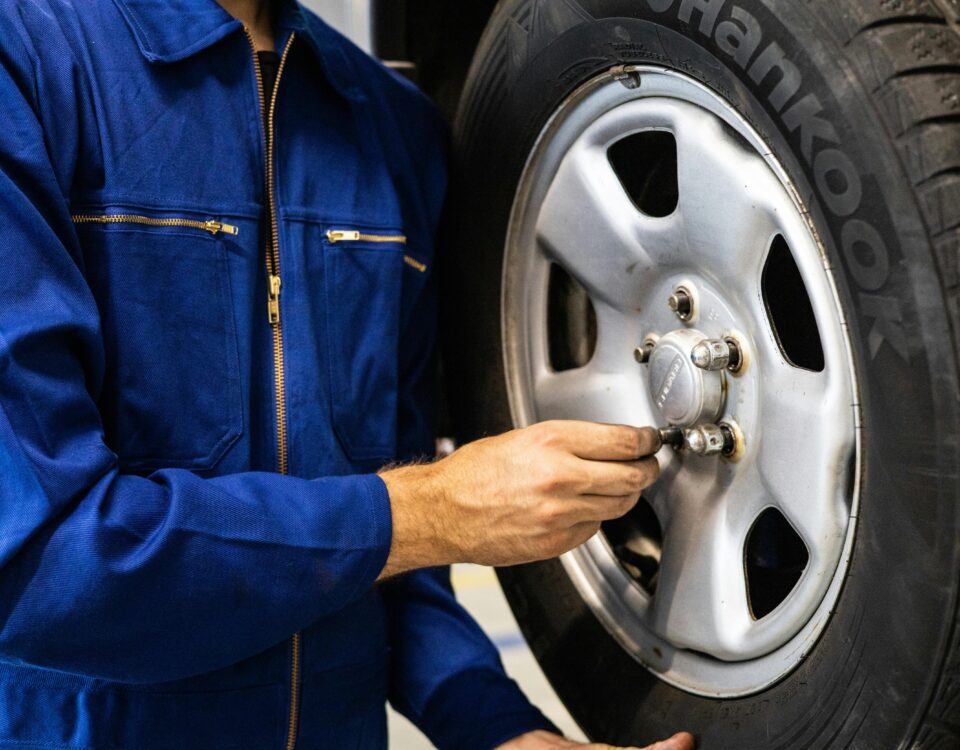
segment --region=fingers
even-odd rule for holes
[[[600,531],[600,523],[590,521],[578,524],[572,527],[569,532],[565,551],[568,551],[585,543]]]
[[[581,492],[586,495],[601,495],[618,497],[628,495],[638,495],[658,479],[660,469],[658,460],[652,456],[638,460],[624,462],[582,461],[582,469],[584,473],[585,484]]]
[[[660,449],[661,443],[658,431],[651,427],[636,428],[631,426],[575,421],[560,421],[543,422],[534,427],[544,432],[558,446],[583,459],[603,461],[630,461],[651,455]]]
[[[583,746],[583,750],[695,750],[695,745],[694,738],[689,733],[681,732],[667,740],[659,742],[645,748],[632,747],[626,748],[620,748],[606,744],[591,744]]]
[[[638,457],[651,456],[661,449],[662,443],[659,430],[653,427],[642,427],[640,428],[631,428],[637,432],[638,450]]]
[[[686,732],[681,732],[667,740],[656,743],[645,750],[695,750],[695,742],[693,736]]]
[[[526,562],[556,558],[585,543],[600,531],[600,522],[587,521],[575,524],[560,532],[543,537],[538,541],[527,545],[526,550],[528,554],[522,561]]]
[[[562,548],[560,551],[552,550],[551,555],[559,554],[580,545],[597,533],[602,522],[619,518],[629,512],[639,501],[640,493],[617,497],[594,495],[587,495],[574,499],[567,499],[554,506],[553,519],[550,523],[557,543]]]
[[[639,500],[641,494],[637,493],[628,495],[615,497],[599,495],[590,495],[582,496],[581,501],[577,502],[576,506],[571,506],[572,511],[576,508],[575,513],[579,523],[593,522],[597,523],[612,520],[622,517],[635,507]]]

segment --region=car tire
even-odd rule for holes
[[[630,653],[585,598],[561,560],[552,560],[500,570],[501,582],[524,635],[557,694],[589,737],[617,745],[646,745],[681,729],[696,733],[703,750],[960,749],[960,424],[958,366],[960,338],[960,4],[946,0],[503,0],[494,13],[474,59],[454,128],[454,172],[444,273],[443,358],[449,406],[458,440],[467,441],[514,428],[504,350],[506,329],[516,322],[504,317],[505,254],[521,182],[539,138],[565,101],[592,79],[630,75],[631,67],[672,71],[711,91],[763,137],[797,191],[828,262],[849,335],[858,402],[860,474],[856,527],[835,602],[794,666],[771,683],[737,694],[714,696],[663,680],[655,666]],[[763,61],[787,60],[790,74],[761,67]]]

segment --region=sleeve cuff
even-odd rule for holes
[[[363,485],[368,503],[373,532],[375,537],[373,546],[375,551],[371,559],[370,567],[363,579],[376,581],[386,565],[392,543],[392,513],[389,494],[385,483],[379,475],[374,474],[369,476],[369,481]]]
[[[430,699],[418,724],[420,728],[440,750],[491,750],[508,741],[528,732],[544,730],[561,733],[538,709],[531,705],[514,681],[508,678],[501,672],[485,668],[474,668],[458,673],[444,682]]]

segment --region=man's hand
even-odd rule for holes
[[[680,733],[667,740],[655,744],[644,749],[638,748],[617,748],[604,744],[586,744],[569,740],[558,735],[544,731],[535,731],[521,736],[500,746],[495,750],[566,750],[575,748],[581,750],[694,750],[695,745],[693,737],[687,733]]]
[[[408,466],[384,471],[381,475],[389,491],[393,516],[393,541],[384,576],[416,568],[464,561],[488,565],[510,565],[555,557],[585,542],[599,530],[601,522],[622,516],[636,504],[642,490],[656,481],[660,469],[653,455],[660,447],[660,437],[655,429],[568,421],[546,422],[465,445],[446,458],[430,465]]]

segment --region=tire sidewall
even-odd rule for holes
[[[654,64],[679,70],[715,90],[752,124],[777,155],[809,210],[830,264],[849,326],[862,412],[861,507],[853,556],[836,612],[805,662],[776,686],[747,698],[720,701],[700,698],[670,687],[624,653],[584,605],[556,560],[502,572],[502,579],[521,626],[559,695],[588,734],[606,742],[643,745],[684,727],[698,734],[703,748],[850,747],[874,750],[905,745],[916,729],[939,671],[955,614],[957,555],[957,391],[956,358],[930,240],[895,150],[838,45],[821,22],[804,7],[789,0],[745,0],[723,3],[616,0],[591,2],[514,0],[501,3],[480,48],[458,118],[450,246],[459,249],[447,268],[447,321],[455,321],[445,358],[453,416],[462,440],[511,428],[502,363],[499,317],[503,252],[515,189],[535,140],[552,113],[579,85],[616,64]],[[758,84],[717,42],[716,32],[736,8],[755,19],[763,35],[755,56],[775,42],[802,74],[801,88],[778,112],[770,100],[775,74]],[[785,115],[804,97],[815,97],[819,116],[802,127]],[[713,22],[701,9],[723,5]]]

